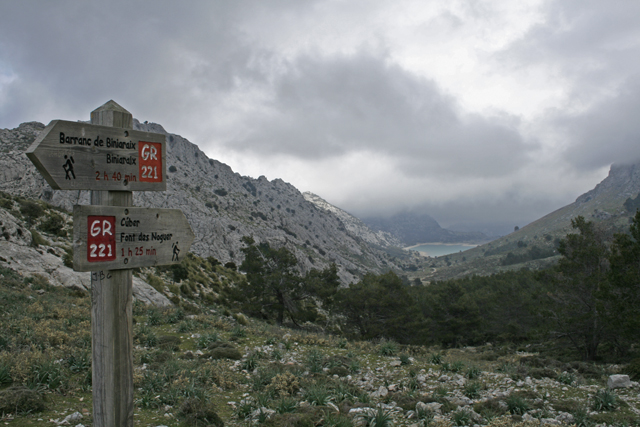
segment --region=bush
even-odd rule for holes
[[[464,409],[457,409],[452,415],[452,421],[455,426],[467,426],[472,424],[472,418],[470,412]]]
[[[477,399],[480,395],[480,391],[482,388],[482,384],[481,384],[477,382],[468,382],[464,387],[464,395],[471,399]]]
[[[637,358],[632,360],[629,364],[624,370],[625,373],[629,376],[632,381],[636,381],[640,380],[640,358]]]
[[[22,386],[18,386],[16,387],[11,387],[0,391],[0,413],[7,414],[20,414],[38,412],[44,411],[45,407],[44,400],[42,395],[36,391]]]
[[[34,221],[45,213],[44,208],[38,203],[33,201],[27,200],[19,200],[20,208],[21,213],[29,224],[33,224]]]
[[[48,217],[45,220],[41,222],[38,228],[44,232],[62,237],[66,237],[68,233],[64,229],[66,222],[64,218],[60,214],[53,212],[52,211]]]
[[[40,245],[46,246],[50,246],[50,242],[41,236],[38,232],[34,230],[30,230],[32,238],[31,246],[36,247]]]
[[[382,342],[381,342],[378,349],[378,353],[382,356],[391,356],[395,355],[398,350],[398,347],[396,343],[392,341],[384,341]]]
[[[234,347],[227,343],[217,343],[221,345],[213,348],[211,352],[207,353],[207,356],[212,359],[224,359],[239,360],[242,358],[242,354]]]
[[[615,409],[618,405],[616,395],[611,391],[607,389],[597,390],[593,400],[592,409],[596,411],[611,411]]]
[[[529,405],[527,401],[523,398],[519,396],[514,395],[510,395],[506,400],[507,405],[510,413],[516,415],[524,415],[529,409]]]
[[[474,411],[480,414],[484,418],[488,420],[504,415],[506,413],[506,409],[503,405],[499,399],[491,399],[486,401],[474,404]]]
[[[158,337],[157,342],[157,346],[162,349],[167,350],[173,351],[175,352],[180,350],[179,346],[181,342],[180,338],[176,336],[167,335],[163,335]]]
[[[203,402],[202,400],[195,398],[189,398],[184,401],[180,407],[180,415],[185,417],[190,426],[204,426],[223,427],[224,423],[220,418],[217,413],[214,406],[209,402]]]

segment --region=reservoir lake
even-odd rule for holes
[[[423,255],[427,255],[433,257],[441,256],[459,252],[471,249],[478,245],[466,244],[452,244],[432,243],[429,244],[423,244],[410,247],[405,249],[408,249],[421,252]]]

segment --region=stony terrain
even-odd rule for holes
[[[626,366],[601,366],[579,362],[568,363],[541,356],[531,348],[488,345],[449,350],[399,345],[391,341],[363,342],[301,330],[293,330],[250,320],[238,313],[231,315],[223,307],[207,308],[193,315],[176,308],[162,310],[134,304],[135,329],[135,420],[137,426],[172,427],[195,425],[204,420],[220,419],[227,426],[282,426],[311,425],[331,427],[368,426],[522,426],[551,425],[610,426],[637,425],[640,421],[640,387],[625,375],[640,373]],[[72,319],[87,319],[90,303],[87,295],[67,295],[40,283],[22,287],[2,281],[0,288],[4,296],[21,302],[18,311],[0,319],[3,328],[12,327],[17,333],[9,338],[1,333],[6,351],[0,356],[0,379],[5,384],[34,383],[48,399],[40,403],[32,392],[32,409],[19,414],[7,410],[0,419],[15,426],[42,425],[91,425],[91,390],[85,377],[90,365],[83,361],[87,350],[69,343],[57,344],[51,338],[55,333],[59,343],[72,339],[64,334],[85,334],[78,342],[86,341],[86,331],[60,327]],[[44,346],[44,353],[18,352],[20,341]],[[22,364],[50,369],[47,377],[34,376]],[[0,406],[9,399],[7,390],[19,390],[28,395],[28,389],[0,388]],[[43,326],[26,335],[36,317]],[[624,375],[615,384],[608,381],[612,374]],[[47,365],[47,357],[60,361],[57,365]],[[55,307],[50,316],[42,309]]]
[[[312,268],[322,269],[333,261],[340,267],[339,274],[344,284],[354,281],[366,271],[382,271],[386,269],[401,269],[403,264],[411,262],[412,255],[397,249],[391,257],[382,246],[370,244],[366,236],[353,234],[363,228],[347,229],[343,221],[330,210],[321,209],[309,201],[293,186],[279,179],[270,181],[263,176],[256,179],[238,175],[229,166],[208,157],[196,145],[177,135],[166,132],[159,124],[134,122],[134,128],[141,130],[165,134],[167,142],[168,187],[166,192],[134,192],[134,204],[140,206],[183,209],[196,235],[191,251],[202,256],[213,256],[224,263],[231,261],[239,264],[242,258],[242,236],[252,235],[257,242],[266,241],[275,246],[285,246],[294,252],[304,272]],[[0,129],[0,145],[4,155],[0,159],[0,191],[43,200],[69,210],[75,204],[89,204],[89,193],[85,191],[56,191],[51,189],[24,154],[29,145],[44,127],[41,123],[22,123],[17,129]]]
[[[76,272],[65,263],[64,259],[71,242],[68,237],[61,237],[41,231],[35,231],[36,226],[43,221],[50,212],[45,211],[42,217],[34,222],[30,231],[29,226],[21,216],[19,203],[0,196],[4,206],[0,209],[0,227],[2,227],[2,238],[0,238],[0,267],[11,269],[24,278],[37,277],[43,278],[52,285],[85,291],[89,291],[91,286],[90,273],[84,272]],[[145,303],[160,307],[173,305],[166,297],[140,278],[133,276],[133,294],[135,299]],[[66,220],[65,232],[71,234],[71,216],[63,212],[56,212]],[[37,233],[35,240],[33,233]]]

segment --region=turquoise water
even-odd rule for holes
[[[476,247],[476,245],[446,244],[426,244],[409,248],[412,250],[418,251],[426,255],[434,257],[446,255],[463,251]]]

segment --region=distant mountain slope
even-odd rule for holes
[[[608,176],[593,189],[578,197],[574,202],[547,215],[507,235],[485,244],[461,253],[426,261],[423,269],[417,276],[426,281],[460,277],[472,274],[486,275],[501,271],[526,267],[535,269],[548,266],[556,261],[558,257],[557,251],[553,252],[558,241],[572,231],[571,220],[579,215],[599,224],[613,232],[627,232],[630,219],[635,213],[636,208],[640,207],[640,163],[623,165],[612,165]]]
[[[285,246],[294,252],[304,272],[312,268],[323,268],[333,262],[340,266],[339,273],[343,282],[355,281],[365,272],[402,268],[412,255],[400,253],[393,257],[349,232],[342,221],[334,213],[319,208],[307,201],[295,187],[279,179],[269,181],[263,176],[256,179],[239,175],[228,166],[214,159],[210,159],[195,145],[178,135],[168,133],[158,124],[134,121],[134,129],[166,134],[168,183],[166,192],[134,192],[134,204],[138,206],[182,209],[197,236],[191,251],[201,256],[212,256],[225,263],[231,261],[239,264],[242,259],[242,236],[252,235],[257,242],[265,241],[276,246]],[[25,155],[25,151],[43,128],[43,123],[22,123],[17,129],[0,129],[0,150],[4,153],[0,160],[0,191],[43,200],[70,210],[74,204],[89,204],[89,191],[53,191]]]
[[[370,244],[385,247],[393,246],[398,247],[402,246],[402,242],[387,232],[381,231],[372,231],[364,222],[345,211],[329,203],[320,197],[310,192],[305,192],[303,195],[307,201],[311,202],[319,208],[325,210],[334,214],[341,220],[345,227],[351,234],[360,238]]]
[[[444,229],[440,226],[436,220],[426,214],[418,214],[407,212],[402,212],[390,217],[377,217],[363,218],[363,220],[368,226],[374,230],[386,232],[398,239],[406,246],[410,246],[422,243],[474,243],[483,242],[489,240],[487,236],[479,232],[456,232]]]

